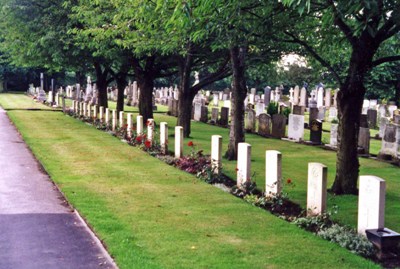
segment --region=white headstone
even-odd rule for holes
[[[176,126],[175,129],[175,158],[181,158],[183,155],[183,127],[181,126]]]
[[[147,125],[147,140],[151,141],[152,143],[154,139],[154,128],[155,124],[154,123],[154,119],[148,119],[146,123]]]
[[[305,108],[306,104],[307,92],[305,88],[304,87],[301,89],[300,96],[300,101],[299,106],[304,106]]]
[[[137,116],[136,129],[137,135],[142,135],[143,133],[143,116],[139,115]]]
[[[330,120],[337,118],[338,114],[337,112],[337,108],[335,107],[330,107],[329,110],[329,119],[332,119]]]
[[[112,110],[112,131],[115,131],[116,130],[117,118],[117,112],[116,110]]]
[[[195,103],[194,106],[194,120],[199,121],[200,121],[201,117],[201,110],[202,104],[200,103]]]
[[[133,114],[131,113],[127,113],[127,135],[130,139],[132,136],[132,128],[133,118]]]
[[[259,102],[256,104],[256,116],[257,118],[260,114],[265,113],[265,108],[263,103]]]
[[[160,143],[161,151],[164,155],[165,154],[168,152],[168,123],[166,122],[161,122],[160,125]]]
[[[99,108],[99,116],[100,122],[103,122],[104,118],[104,108],[105,107],[101,106]]]
[[[324,101],[324,89],[321,87],[320,87],[317,92],[317,107],[322,107],[324,104],[323,99]]]
[[[326,89],[325,92],[325,107],[331,107],[331,99],[332,97],[331,93],[331,89],[329,88],[330,89]]]
[[[214,135],[212,136],[211,147],[211,168],[213,173],[218,174],[219,174],[221,170],[221,166],[222,146],[222,136],[218,135]]]
[[[238,143],[237,170],[237,185],[240,189],[246,181],[250,181],[251,173],[251,145],[247,143],[241,142],[243,143]]]
[[[378,177],[374,176],[360,176],[359,185],[358,213],[358,227],[357,229],[359,234],[365,235],[365,231],[368,229],[379,229],[384,228],[385,195],[386,188],[386,184],[384,180]]]
[[[110,113],[109,108],[106,108],[105,111],[105,122],[108,127],[110,123]]]
[[[300,141],[303,140],[304,132],[304,116],[302,115],[289,114],[288,131],[288,138],[296,141]]]
[[[327,184],[327,167],[320,163],[308,163],[308,171],[307,204],[307,215],[311,216],[320,215],[326,211]]]
[[[119,128],[123,128],[124,126],[124,113],[125,112],[121,111],[119,113]]]
[[[280,152],[275,150],[267,150],[266,153],[266,172],[265,176],[266,180],[265,187],[266,188],[265,195],[268,196],[273,196],[277,195],[281,193],[282,185],[282,181],[281,162],[282,156]]]
[[[299,101],[300,89],[298,85],[296,85],[294,89],[293,101],[293,105],[298,105]]]
[[[337,147],[337,138],[338,124],[331,124],[330,137],[330,146],[335,147]]]

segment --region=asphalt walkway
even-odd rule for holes
[[[62,195],[53,184],[47,174],[42,171],[41,167],[31,153],[15,128],[9,120],[4,110],[0,107],[0,269],[41,269],[46,268],[67,269],[116,268],[115,264],[99,241],[87,227],[83,220],[68,205]]]

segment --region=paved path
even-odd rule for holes
[[[108,254],[77,214],[72,211],[62,195],[52,183],[47,174],[42,172],[39,165],[14,127],[10,122],[4,110],[0,107],[0,269],[53,268],[64,269],[116,268]]]

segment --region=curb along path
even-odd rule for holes
[[[40,166],[29,150],[17,131],[8,118],[5,111],[0,107],[0,269],[41,268],[74,269],[109,268],[117,268],[106,251],[77,213],[73,212],[62,195],[52,183],[48,175],[41,171]]]

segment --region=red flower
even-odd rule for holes
[[[188,144],[189,147],[193,147],[194,145],[195,144],[191,141],[189,141]]]
[[[152,143],[151,142],[150,140],[146,140],[145,142],[145,146],[146,148],[150,148]]]
[[[240,170],[236,167],[235,170],[236,172]]]
[[[136,139],[137,142],[140,143],[142,142],[142,137],[141,136],[137,136]]]
[[[292,181],[289,177],[286,182],[288,183],[286,184],[291,184],[292,182]]]

